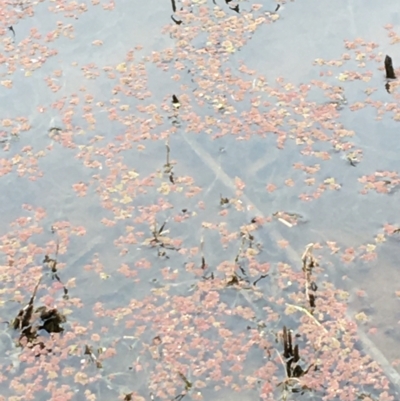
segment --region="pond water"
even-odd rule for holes
[[[399,398],[399,371],[397,250],[399,239],[398,201],[400,180],[398,169],[399,84],[385,78],[384,59],[389,54],[399,76],[400,54],[398,24],[400,17],[394,1],[373,4],[357,1],[248,2],[193,0],[164,2],[94,1],[24,1],[1,2],[0,100],[3,112],[0,119],[1,279],[0,304],[4,321],[1,337],[0,400],[181,400],[233,399],[258,400],[394,400]]]

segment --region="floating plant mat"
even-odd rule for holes
[[[2,331],[1,397],[15,401],[31,396],[38,400],[74,399],[175,400],[227,399],[266,400],[389,400],[398,398],[398,375],[351,318],[347,308],[349,294],[341,286],[337,266],[374,259],[385,239],[398,233],[395,224],[379,229],[386,220],[395,220],[396,194],[400,181],[396,171],[397,81],[383,82],[385,55],[369,36],[353,15],[365,15],[365,6],[343,1],[327,24],[308,11],[324,3],[291,2],[285,5],[197,0],[143,3],[140,11],[133,2],[94,1],[90,4],[13,2],[4,7],[8,12],[1,35],[4,56],[0,69],[3,92],[1,187],[4,206],[0,243],[1,309],[10,326]],[[323,43],[307,37],[308,21],[328,27]],[[377,22],[379,41],[398,40],[394,29]],[[338,26],[351,26],[351,41],[336,34]],[[386,141],[370,134],[373,129],[384,131]],[[382,126],[369,121],[371,114],[383,119]],[[391,12],[386,5],[379,4],[379,12]],[[357,31],[369,39],[354,39]],[[306,40],[296,40],[302,31]]]
[[[183,133],[182,138],[189,143],[193,150],[209,169],[213,170],[218,183],[210,185],[215,185],[221,189],[220,183],[234,194],[237,189],[234,180],[226,173],[210,154],[199,145],[198,141]],[[387,360],[386,358],[364,331],[360,329],[357,334],[362,342],[364,351],[369,354],[372,358],[378,362],[389,379],[396,386],[396,391],[400,391],[400,375]],[[240,194],[241,206],[247,210],[249,215],[259,216],[261,219],[266,217],[264,212],[259,209],[245,194]],[[263,234],[263,242],[273,241],[278,244],[282,241],[287,242],[281,234],[279,229],[275,228],[271,230],[266,230]],[[300,257],[301,253],[300,249],[296,250],[288,243],[285,248],[289,263],[293,266],[300,265]],[[283,224],[291,228],[292,224],[287,220],[281,219]],[[300,308],[298,309],[306,313],[306,309]]]

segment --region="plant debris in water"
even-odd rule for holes
[[[287,27],[283,14],[293,6],[277,4],[268,11],[263,4],[228,1],[170,1],[166,26],[159,26],[152,6],[134,14],[130,4],[99,0],[87,4],[64,1],[46,4],[27,0],[1,3],[3,24],[0,78],[6,106],[0,124],[2,151],[0,166],[4,209],[0,245],[2,289],[0,299],[3,319],[11,323],[2,333],[1,400],[196,400],[219,399],[272,400],[398,400],[398,390],[387,375],[388,367],[373,360],[359,334],[357,324],[367,324],[370,316],[360,311],[353,320],[347,306],[351,294],[339,287],[328,269],[333,266],[338,274],[377,259],[385,242],[397,241],[399,221],[381,221],[381,229],[367,243],[345,235],[345,229],[335,236],[328,225],[343,224],[348,204],[342,207],[343,193],[357,199],[391,202],[400,185],[399,173],[360,139],[363,133],[349,122],[348,115],[365,117],[365,109],[377,119],[400,120],[398,81],[391,57],[383,58],[379,45],[361,38],[345,39],[343,53],[330,61],[315,55],[312,78],[296,84],[287,77],[252,69],[245,57],[256,36]],[[394,46],[400,41],[392,25],[384,27]],[[147,32],[134,31],[142,21],[150,24]],[[325,222],[324,233],[312,228],[320,221]],[[95,18],[100,29],[86,29]],[[378,164],[363,162],[366,155]]]

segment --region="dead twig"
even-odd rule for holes
[[[307,301],[310,305],[311,308],[315,308],[315,301],[316,297],[315,292],[317,288],[316,284],[312,280],[312,271],[314,267],[318,265],[318,264],[312,252],[313,251],[314,243],[309,243],[306,247],[301,258],[302,262],[302,268],[305,275],[305,292]]]

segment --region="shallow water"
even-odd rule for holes
[[[261,7],[239,1],[240,14],[229,9],[229,5],[202,1],[178,3],[177,26],[171,19],[171,4],[152,1],[135,6],[130,2],[90,4],[81,12],[74,3],[32,3],[33,15],[16,20],[9,5],[4,25],[14,25],[15,43],[6,29],[1,42],[8,61],[3,64],[3,81],[12,80],[12,88],[2,90],[4,136],[0,183],[2,205],[1,274],[6,284],[1,296],[2,314],[11,320],[28,301],[39,276],[44,275],[34,303],[57,308],[68,317],[63,336],[40,333],[40,340],[53,350],[38,357],[37,350],[6,343],[2,369],[4,397],[17,400],[31,390],[37,399],[80,399],[133,396],[171,400],[180,395],[193,399],[230,398],[233,390],[250,399],[275,399],[286,391],[276,385],[285,380],[278,340],[284,324],[295,332],[305,367],[318,358],[324,361],[316,372],[305,375],[315,390],[299,398],[328,396],[320,386],[334,387],[334,382],[323,383],[335,362],[323,352],[312,355],[312,344],[332,341],[331,329],[341,340],[345,372],[358,371],[363,387],[381,394],[385,386],[373,387],[356,368],[360,355],[347,359],[345,351],[357,343],[353,323],[357,321],[364,353],[378,349],[384,356],[378,361],[388,375],[388,364],[397,359],[396,232],[383,226],[397,220],[397,89],[393,82],[391,95],[386,92],[382,58],[389,53],[397,66],[398,45],[391,45],[385,25],[399,21],[394,2],[372,5],[345,0],[337,2],[289,2],[273,14],[275,2]],[[301,257],[308,243],[316,243],[314,254],[319,263],[314,279],[318,285],[315,322],[307,320]],[[43,260],[45,253],[57,259],[59,281],[52,279]],[[277,212],[296,213],[287,220],[273,216]],[[345,374],[337,368],[338,383],[346,382]],[[341,399],[348,395],[336,391],[329,399]],[[360,391],[353,382],[341,391]],[[4,334],[18,341],[18,334],[6,329]],[[372,366],[373,375],[383,378],[384,373]],[[172,94],[179,98],[179,109],[172,104]],[[68,289],[69,299],[62,298],[62,286]],[[338,66],[344,52],[351,59]],[[360,322],[360,311],[367,315],[369,322]],[[376,180],[368,179],[361,178],[378,172]],[[299,307],[294,313],[287,304]],[[90,345],[93,354],[83,352]],[[33,28],[42,36],[33,37]],[[238,274],[240,282],[230,281]]]

